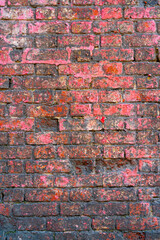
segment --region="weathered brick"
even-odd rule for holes
[[[124,229],[133,230],[138,230],[140,231],[153,229],[157,229],[159,228],[158,225],[159,225],[158,220],[156,217],[141,218],[137,217],[130,217],[126,218],[123,218],[122,220],[122,218],[116,221],[117,223],[117,229],[120,230],[126,230]]]
[[[0,122],[1,124],[0,131],[8,131],[10,129],[12,131],[18,131],[16,130],[25,131],[32,131],[32,130],[34,126],[34,119],[32,118],[27,118],[23,120],[11,118],[7,121],[1,120]]]
[[[111,49],[113,50],[109,49],[105,50],[105,49],[98,50],[100,49],[98,49],[93,52],[93,59],[96,61],[104,60],[107,59],[111,61],[123,61],[121,62],[126,61],[124,62],[133,60],[134,53],[132,49]]]
[[[37,146],[34,151],[35,158],[55,158],[55,147],[51,146]]]
[[[53,5],[57,5],[58,1],[57,3],[57,0],[43,0],[45,1],[39,0],[31,0],[31,5],[36,6],[40,6],[38,5],[43,6],[50,5],[48,6]]]
[[[160,213],[159,214],[160,184],[159,164],[160,150],[160,122],[159,109],[160,93],[159,89],[160,61],[160,0],[16,0],[0,0],[0,103],[0,239],[11,240],[23,239],[40,240],[104,240],[108,239],[123,240],[148,240],[159,239]]]
[[[93,200],[92,199],[92,190],[90,189],[72,189],[70,192],[70,200],[73,201],[81,201],[85,202]]]
[[[106,201],[135,201],[137,199],[136,192],[133,188],[127,189],[129,188],[121,188],[120,190],[118,189],[100,189],[100,188],[95,190],[95,198],[96,200],[101,202]]]
[[[44,230],[45,228],[45,219],[43,218],[34,217],[36,218],[31,218],[25,217],[27,218],[18,218],[16,222],[17,229],[21,231],[24,230],[29,231]]]
[[[2,8],[1,10],[1,14],[0,19],[5,20],[32,20],[34,19],[33,10],[30,8],[14,8],[16,9],[12,8]]]
[[[34,23],[30,23],[28,24],[29,34],[54,34],[52,33],[56,34],[57,33],[61,34],[68,33],[69,29],[68,31],[68,24],[63,22],[38,22]]]
[[[95,46],[95,47],[99,45],[99,36],[89,35],[81,35],[83,36],[77,35],[69,35],[67,36],[62,36],[58,37],[58,45],[59,47],[68,46],[83,46],[87,47],[91,46]]]
[[[151,33],[156,31],[156,23],[152,20],[150,21],[146,21],[137,23],[137,31],[140,32],[146,32],[150,33],[151,31]]]
[[[113,76],[107,76],[107,78],[103,78],[102,76],[102,78],[98,77],[97,78],[93,78],[92,86],[95,88],[114,88],[112,89],[121,88],[133,88],[134,82],[134,81],[133,77]]]
[[[44,202],[61,201],[68,201],[68,191],[66,190],[55,188],[51,188],[53,189],[31,189],[26,191],[25,193],[25,197],[26,201],[35,202]]]
[[[124,17],[127,18],[140,19],[147,18],[145,19],[149,18],[158,19],[160,18],[160,8],[158,7],[143,8],[141,7],[133,7],[131,8],[125,9],[124,13]]]
[[[155,61],[156,59],[155,49],[153,48],[138,48],[140,49],[136,49],[135,52],[135,60],[138,61]]]
[[[57,215],[58,214],[57,207],[57,203],[35,203],[31,204],[20,204],[14,205],[13,210],[13,214],[16,216],[37,216],[41,217],[44,216],[48,216]]]
[[[102,11],[102,19],[117,19],[122,18],[122,9],[120,8],[116,8],[106,7],[108,8],[103,8]]]
[[[98,19],[100,15],[100,13],[99,8],[88,8],[90,7],[84,8],[77,8],[79,7],[73,8],[68,8],[62,7],[64,8],[59,8],[58,11],[58,19],[69,20],[74,20],[78,19],[79,21],[79,19],[84,20],[91,20]]]
[[[40,105],[41,106],[33,105],[29,105],[27,111],[27,115],[31,117],[63,117],[67,116],[68,109],[67,106],[63,105],[56,105],[52,106]]]
[[[115,219],[111,217],[97,217],[93,219],[92,222],[93,229],[98,230],[102,230],[100,229],[105,230],[103,229],[107,230],[105,229],[109,230],[108,229],[112,230],[115,229]]]
[[[140,75],[147,74],[159,75],[160,73],[160,64],[158,63],[128,63],[126,64],[124,69],[126,74],[128,75],[129,74],[133,75],[134,74]]]
[[[64,217],[61,217],[57,218],[52,218],[48,219],[47,224],[47,230],[56,230],[57,232],[66,231],[76,231],[89,230],[90,228],[90,219],[87,217],[76,217],[72,218],[70,217],[66,218]]]
[[[36,8],[36,19],[45,20],[51,20],[56,18],[56,15],[55,8],[48,7],[44,8],[43,7],[39,8]]]
[[[122,43],[122,40],[121,35],[108,35],[106,36],[102,36],[101,39],[101,46],[104,47],[121,47]]]
[[[58,149],[58,153],[59,157],[64,158],[68,157],[73,158],[89,158],[101,156],[101,150],[99,146],[84,146],[86,147],[78,146],[73,146],[67,147],[69,146],[64,147],[62,146],[61,148],[61,145]]]
[[[72,33],[81,34],[86,34],[91,32],[92,23],[90,22],[86,22],[80,21],[78,22],[73,22],[71,25],[71,29]]]

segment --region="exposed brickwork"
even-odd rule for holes
[[[4,0],[0,0],[0,146],[0,240],[141,240],[160,240],[160,107],[160,0]]]

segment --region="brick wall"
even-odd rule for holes
[[[107,240],[160,240],[160,207],[159,142],[160,119],[159,110],[160,91],[159,87],[160,67],[160,1],[154,0],[86,0],[0,0],[1,11],[0,18],[0,159],[0,240]]]

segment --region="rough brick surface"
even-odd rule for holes
[[[0,240],[143,240],[160,240],[160,87],[160,0],[4,0],[0,0]]]

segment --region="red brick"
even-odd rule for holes
[[[133,88],[134,84],[134,80],[133,77],[113,76],[107,76],[107,78],[102,78],[96,77],[98,78],[93,78],[92,86],[95,88],[116,88],[114,89],[119,88]]]
[[[128,63],[126,64],[124,69],[126,74],[128,75],[129,74],[133,75],[134,74],[140,75],[147,74],[159,75],[160,71],[160,64],[158,63]]]
[[[41,218],[29,218],[25,217],[27,218],[21,218],[17,219],[16,224],[17,229],[21,231],[21,230],[25,231],[23,230],[29,231],[44,230],[45,228],[45,219]]]
[[[87,0],[89,1],[85,0],[71,0],[71,3],[74,5],[80,5],[81,6],[90,5],[94,4],[95,0]]]
[[[83,36],[77,35],[70,35],[68,36],[62,36],[58,37],[58,46],[60,47],[67,46],[71,47],[69,46],[83,46],[87,47],[91,46],[95,46],[95,47],[99,45],[99,36],[89,35],[81,35]]]
[[[6,175],[2,175],[2,182],[1,187],[3,184],[3,187],[10,188],[14,187],[18,188],[33,187],[33,185],[32,176],[30,175],[20,174],[16,175],[18,174],[10,174]]]
[[[104,149],[104,157],[107,158],[124,158],[124,148],[120,146],[105,146]]]
[[[16,160],[12,161],[11,160],[9,161],[8,162],[8,172],[11,173],[23,173],[23,165],[22,161],[18,160],[14,161]]]
[[[122,18],[122,9],[120,8],[116,8],[106,7],[108,8],[103,8],[102,11],[102,19],[117,19]]]
[[[105,102],[114,102],[116,103],[121,101],[121,96],[122,98],[121,92],[117,91],[100,91],[99,94],[99,100],[100,104],[102,101],[102,103]]]
[[[91,28],[92,24],[91,22],[85,22],[82,21],[78,22],[73,22],[71,25],[71,29],[72,33],[81,34],[86,34],[91,32]]]
[[[160,195],[159,188],[149,188],[145,189],[147,188],[143,188],[138,190],[138,194],[139,200],[143,201],[142,200],[146,201],[153,200],[157,198],[158,199]]]
[[[79,187],[77,188],[82,187],[89,187],[102,186],[102,176],[100,175],[80,175],[82,176],[78,176],[74,177],[75,176],[66,177],[60,176],[62,177],[56,177],[55,182],[55,186],[60,187]]]
[[[83,211],[83,205],[82,205],[79,203],[75,203],[71,202],[73,203],[61,203],[60,206],[60,212],[63,217],[64,214],[64,216],[68,215],[66,216],[71,216],[82,215]]]
[[[120,132],[116,131],[111,131],[113,132],[107,132],[101,133],[103,132],[95,133],[95,142],[99,144],[134,144],[135,142],[135,133]]]
[[[25,142],[25,138],[24,140],[25,137],[23,132],[10,132],[9,135],[9,141],[10,145],[23,145]]]
[[[51,75],[56,76],[57,74],[56,66],[51,64],[46,64],[42,63],[40,64],[36,64],[36,74],[39,75]]]
[[[68,191],[66,190],[53,188],[51,189],[31,189],[26,191],[25,196],[26,201],[33,202],[45,202],[62,201],[68,201]]]
[[[152,61],[156,60],[156,58],[155,49],[153,48],[138,48],[140,49],[136,49],[135,52],[135,60],[138,61]]]
[[[1,132],[0,135],[0,145],[7,145],[8,141],[8,137],[7,133],[5,133]]]
[[[24,114],[24,108],[23,104],[17,104],[15,105],[10,105],[9,108],[9,115],[12,117],[22,117]]]
[[[81,239],[103,240],[110,239],[141,240],[159,239],[159,220],[160,176],[159,171],[160,143],[160,122],[159,109],[160,93],[159,89],[160,61],[160,0],[148,0],[144,1],[130,0],[0,0],[0,47],[0,189],[0,211],[1,217],[0,238],[15,239],[62,240]]]
[[[132,104],[118,104],[112,105],[114,104],[110,105],[112,104],[108,105],[110,104],[103,104],[102,106],[104,115],[109,116],[134,116],[135,114],[135,106]]]
[[[150,7],[145,8],[139,7],[134,7],[130,8],[127,9],[127,7],[124,12],[124,17],[127,18],[140,19],[145,18],[149,18],[149,19],[151,18],[155,19],[160,18],[159,7],[152,7],[148,8]]]
[[[0,77],[0,88],[9,88],[9,79],[6,77]]]
[[[131,102],[135,102],[139,101],[144,102],[159,102],[160,91],[158,90],[147,90],[149,91],[143,90],[137,90],[139,91],[133,90],[129,90],[128,92],[128,89],[125,93],[124,97],[125,101]]]
[[[31,64],[19,64],[9,65],[5,64],[7,65],[0,65],[0,69],[1,75],[10,75],[8,76],[13,75],[30,75],[34,73],[34,66]]]
[[[91,20],[98,19],[100,15],[100,13],[99,8],[95,7],[97,8],[88,8],[90,7],[84,8],[77,8],[79,7],[73,8],[68,8],[62,7],[64,8],[59,8],[58,11],[58,19],[69,20],[77,20],[75,19],[82,20]]]
[[[102,36],[101,39],[101,46],[104,47],[121,47],[122,43],[122,40],[121,35],[108,35],[106,36]]]
[[[67,118],[69,119],[61,119],[59,122],[59,127],[60,131],[71,131],[69,130],[75,131],[92,130],[101,130],[102,128],[102,122],[98,120],[93,118],[85,119],[78,119],[74,118],[76,119],[70,118],[71,119]]]
[[[81,201],[85,202],[93,200],[92,199],[92,190],[90,189],[71,189],[70,194],[70,200],[73,201]]]
[[[112,230],[115,229],[115,219],[111,217],[97,217],[93,219],[92,222],[93,229],[98,230],[107,230],[105,229],[109,230],[108,229]]]
[[[54,33],[54,34],[58,33],[61,34],[68,33],[69,29],[68,31],[68,24],[63,22],[38,22],[34,23],[30,23],[28,24],[29,34],[49,34]]]
[[[116,21],[118,22],[113,21],[109,21],[105,22],[102,21],[98,22],[94,22],[93,25],[93,32],[97,34],[112,33],[110,32],[121,33],[133,33],[134,31],[134,29],[133,22],[129,21]]]
[[[47,230],[56,230],[57,232],[66,231],[76,231],[89,230],[90,228],[90,219],[87,217],[80,217],[70,218],[61,217],[57,218],[52,218],[47,220]]]
[[[56,18],[56,13],[54,8],[48,7],[44,8],[43,7],[39,8],[36,8],[36,19],[45,20],[51,20]]]
[[[135,201],[137,199],[136,192],[133,188],[128,189],[126,188],[120,189],[122,190],[116,189],[100,189],[100,188],[95,190],[95,198],[96,200],[101,202],[106,201]]]
[[[159,227],[158,219],[155,217],[142,218],[136,217],[129,217],[127,218],[123,218],[122,220],[122,218],[116,221],[117,225],[117,229],[119,230],[123,230],[127,229],[128,230],[132,230],[136,231],[136,230],[140,231],[153,229],[157,229],[159,228],[158,225]]]
[[[152,20],[150,21],[138,22],[137,25],[137,31],[140,32],[148,32],[149,33],[156,32],[156,23]]]
[[[149,145],[152,144],[157,144],[158,142],[158,134],[152,131],[141,131],[137,133],[137,143],[140,144],[145,144]]]
[[[33,105],[29,105],[27,111],[27,115],[31,117],[63,117],[67,116],[67,112],[68,112],[67,106],[63,105],[56,105],[52,106],[40,105],[41,106]]]
[[[69,173],[71,170],[71,166],[69,160],[49,160],[51,161],[45,160],[37,160],[33,162],[31,161],[27,161],[25,167],[27,173]]]
[[[35,77],[32,76],[25,78],[24,82],[24,86],[28,89],[60,89],[58,88],[63,89],[67,88],[66,87],[66,82],[67,78],[65,76],[57,77],[58,78],[51,77],[47,76],[49,77],[44,76],[42,77],[43,76]]]
[[[33,178],[33,183],[34,187],[39,188],[48,188],[53,187],[53,176],[45,175],[35,175]]]
[[[138,77],[137,80],[137,88],[140,89],[147,88],[145,89],[152,88],[157,88],[158,86],[157,77],[153,77],[150,76],[146,77]]]
[[[98,50],[96,49],[93,53],[93,58],[95,61],[104,60],[109,59],[107,60],[114,61],[129,61],[133,60],[133,57],[134,53],[132,49],[106,49],[108,50],[104,49]]]
[[[32,155],[32,148],[29,146],[23,146],[25,147],[20,146],[16,147],[18,146],[14,147],[2,147],[4,148],[0,150],[0,159],[4,158],[5,159],[9,159],[7,158],[13,159],[17,159],[15,158],[22,159],[26,159],[26,158],[30,159]]]
[[[154,146],[150,147],[152,146],[145,146],[141,145],[143,146],[131,147],[126,148],[126,158],[130,159],[135,158],[151,158],[158,157],[158,147]]]
[[[15,216],[37,216],[41,217],[44,216],[48,216],[57,215],[58,214],[57,203],[42,203],[44,204],[38,203],[34,203],[32,204],[28,204],[14,205],[13,210],[14,217]]]
[[[108,215],[106,216],[119,215],[123,215],[127,213],[127,208],[126,204],[122,203],[99,203],[95,202],[97,203],[87,203],[85,206],[84,211],[85,215],[92,216],[103,216]]]
[[[137,4],[137,1],[135,0],[127,1],[129,0],[95,0],[95,4],[98,5],[102,6],[103,5],[133,5]]]
[[[132,215],[144,216],[149,214],[150,208],[150,204],[148,203],[130,203],[129,206],[129,214]]]
[[[11,118],[7,121],[1,120],[0,122],[1,124],[0,131],[9,131],[7,130],[16,131],[18,130],[23,131],[32,131],[32,130],[34,126],[34,120],[33,118],[29,118],[23,119],[25,120]]]
[[[133,35],[126,35],[124,38],[124,42],[126,46],[135,47],[148,47],[159,46],[159,42],[160,36],[158,35],[151,34],[153,35],[147,34],[135,34]]]
[[[9,0],[7,1],[9,6],[28,6],[29,5],[29,1],[27,0],[17,0],[19,1],[15,0]]]
[[[34,18],[33,10],[30,8],[14,8],[16,9],[12,8],[2,8],[1,10],[1,14],[0,19],[9,20],[33,20]]]
[[[139,233],[128,232],[126,233],[123,234],[123,235],[126,240],[133,240],[131,239],[139,240],[137,239],[145,240],[145,235],[146,234],[142,233],[137,232]]]
[[[41,36],[36,36],[35,40],[36,42],[36,47],[39,48],[52,48],[56,47],[56,36],[43,36],[39,35]]]
[[[44,145],[46,146],[37,146],[34,151],[35,158],[55,158],[55,147],[51,146],[48,146]]]
[[[91,104],[72,104],[71,107],[71,116],[78,116],[91,115]]]
[[[103,76],[105,71],[106,75],[107,73],[112,74],[120,74],[121,72],[122,64],[120,63],[113,63],[107,64],[104,66],[104,70],[103,72],[102,67],[99,63],[71,63],[73,64],[63,65],[59,65],[59,74],[62,75],[75,75],[75,77],[80,77],[78,76],[84,77],[88,77],[88,78],[92,76]],[[104,63],[105,65],[105,62]]]
[[[31,0],[31,5],[36,6],[40,6],[38,5],[43,6],[50,5],[48,6],[53,5],[57,5],[58,1],[57,3],[57,0],[43,0],[45,1],[39,0]]]
[[[88,132],[82,132],[77,134],[77,132],[73,132],[72,134],[71,132],[71,143],[74,144],[84,144],[91,143],[93,142],[93,138],[92,133]]]
[[[78,146],[72,146],[68,147],[59,147],[58,149],[58,153],[59,157],[64,158],[68,157],[73,158],[90,158],[101,156],[101,154],[100,147],[98,146],[84,146],[86,147]]]
[[[143,172],[158,172],[158,162],[157,160],[147,159],[140,159],[139,162],[139,170]]]
[[[9,204],[5,204],[1,203],[0,206],[0,214],[3,216],[10,216],[11,210],[11,206]]]
[[[4,202],[23,202],[24,200],[24,189],[12,188],[10,189],[4,189],[3,192],[3,196]]]

